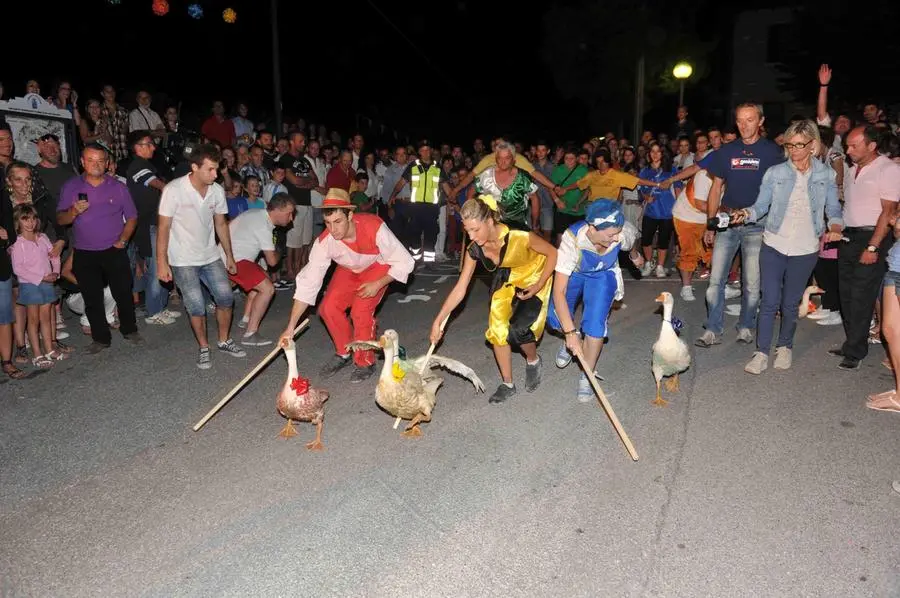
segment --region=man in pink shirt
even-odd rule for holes
[[[282,345],[293,337],[293,331],[306,309],[315,302],[332,261],[338,264],[318,311],[334,341],[336,356],[320,370],[320,377],[329,378],[351,362],[347,345],[354,340],[371,340],[375,338],[376,322],[374,314],[385,293],[387,286],[394,281],[405,283],[414,266],[414,260],[407,250],[380,218],[372,214],[356,214],[347,192],[342,189],[329,189],[321,207],[326,229],[313,243],[308,263],[297,276],[293,305],[288,325],[281,338]],[[352,384],[362,382],[374,373],[375,357],[373,351],[356,351],[353,356],[356,368],[351,377]]]
[[[849,240],[839,248],[838,269],[841,312],[846,339],[841,348],[830,350],[830,354],[843,358],[838,367],[845,370],[856,370],[867,355],[869,326],[886,268],[886,256],[893,242],[889,221],[894,214],[900,197],[900,166],[878,152],[879,130],[873,126],[853,128],[847,136],[848,154],[854,164],[844,179],[844,233]]]

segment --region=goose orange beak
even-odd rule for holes
[[[659,294],[655,299],[655,302],[659,302],[661,303],[665,301],[665,298],[663,294]]]
[[[384,348],[387,344],[387,339],[383,336],[382,335],[379,339],[378,344],[381,348]]]

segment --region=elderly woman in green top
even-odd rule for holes
[[[516,229],[529,231],[539,229],[540,203],[537,193],[537,186],[530,175],[516,167],[516,151],[513,145],[504,141],[497,144],[496,151],[496,165],[485,169],[475,180],[475,185],[468,191],[467,200],[477,195],[491,195],[497,203],[502,223]]]

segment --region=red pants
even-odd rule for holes
[[[374,264],[357,275],[347,268],[337,266],[318,311],[334,342],[336,354],[343,355],[347,353],[346,345],[355,340],[374,340],[376,327],[374,314],[388,286],[383,287],[374,297],[362,298],[357,296],[359,286],[364,283],[378,280],[387,274],[390,266],[383,264]],[[360,367],[372,366],[375,362],[374,351],[354,351],[354,363]],[[348,308],[350,312],[349,320],[347,316]]]

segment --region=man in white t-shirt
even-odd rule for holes
[[[235,274],[229,274],[229,279],[247,293],[244,315],[238,327],[247,328],[240,343],[249,346],[264,346],[273,342],[258,335],[259,325],[275,293],[275,288],[265,270],[255,261],[261,252],[266,262],[271,268],[277,266],[281,258],[275,247],[274,230],[276,226],[285,227],[289,225],[294,215],[295,201],[286,192],[274,195],[267,204],[266,210],[250,210],[243,213],[229,223],[232,252],[237,270]],[[226,259],[224,248],[220,244],[219,248],[223,260]]]
[[[707,199],[712,182],[706,170],[700,170],[691,178],[686,186],[679,193],[672,211],[674,225],[679,243],[680,251],[677,266],[681,275],[682,285],[680,296],[684,301],[694,301],[695,298],[691,284],[693,273],[701,262],[708,267],[711,262],[711,248],[704,243],[703,238],[707,225]]]
[[[228,212],[224,191],[216,182],[221,154],[216,146],[209,144],[197,147],[190,155],[191,173],[169,183],[163,191],[159,207],[157,246],[157,275],[162,282],[175,281],[182,294],[184,306],[190,317],[191,325],[200,348],[197,367],[208,370],[211,366],[206,327],[206,305],[202,287],[206,287],[215,302],[218,331],[218,350],[234,357],[243,357],[247,355],[230,337],[233,298],[228,273],[237,274],[226,216]],[[226,258],[224,264],[215,241],[217,234]]]

